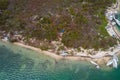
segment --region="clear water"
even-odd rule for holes
[[[116,16],[115,16],[120,22],[120,10],[117,15],[116,13]],[[116,24],[116,28],[120,31],[120,26]]]
[[[113,69],[104,67],[103,69],[99,69],[99,70],[94,67],[94,66],[87,62],[74,61],[70,61],[66,60],[57,61],[48,56],[46,56],[42,54],[36,52],[29,49],[27,49],[17,46],[14,45],[9,43],[5,43],[0,41],[0,80],[120,80],[120,66],[118,66],[118,69]]]

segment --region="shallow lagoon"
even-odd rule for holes
[[[97,70],[94,66],[87,62],[77,61],[71,61],[65,60],[57,61],[50,57],[36,52],[29,49],[27,49],[17,46],[14,45],[9,43],[5,43],[0,41],[0,80],[120,80],[120,66],[118,66],[118,69],[111,69],[107,67],[102,67],[102,69]]]

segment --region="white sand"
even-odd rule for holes
[[[95,61],[99,64],[102,64],[106,62],[107,64],[108,58],[112,57],[110,56],[105,57],[105,53],[107,52],[101,52],[103,51],[100,52],[99,50],[99,53],[95,55],[87,56],[83,57],[85,56],[82,57],[78,56],[69,56],[63,57],[59,55],[58,55],[55,53],[47,51],[44,51],[38,48],[26,45],[25,45],[21,43],[17,42],[13,44],[26,48],[33,50],[41,54],[44,54],[53,58],[57,60],[65,59],[68,60],[76,60],[87,61],[91,61],[91,60]],[[119,49],[115,49],[116,53],[118,50]]]

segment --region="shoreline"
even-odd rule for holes
[[[15,45],[20,46],[21,46],[21,47],[30,49],[42,54],[44,54],[53,58],[57,60],[65,59],[70,60],[84,60],[80,57],[75,56],[77,57],[74,56],[67,56],[65,57],[61,56],[49,51],[45,51],[35,47],[23,44],[19,42],[12,43]],[[89,59],[89,58],[88,57],[88,59]]]
[[[117,27],[116,23],[117,24],[114,19],[116,13],[117,14],[120,10],[120,0],[116,0],[116,3],[112,4],[112,6],[107,8],[105,15],[107,19],[108,22],[106,27],[105,27],[107,31],[110,36],[118,39],[120,38],[120,32],[118,31],[116,25]]]
[[[58,60],[62,59],[62,56],[57,55],[52,53],[53,52],[43,51],[41,49],[31,46],[23,44],[19,42],[16,42],[12,44],[15,44],[13,45],[21,46],[21,47],[30,49],[39,53],[44,54]]]
[[[75,51],[75,50],[74,48],[73,53],[76,53],[73,55],[66,55],[66,53],[63,54],[65,55],[60,55],[56,54],[56,52],[42,50],[39,48],[24,44],[24,43],[19,42],[16,42],[12,43],[12,44],[23,47],[24,48],[30,49],[39,53],[42,54],[49,56],[55,59],[56,60],[63,60],[61,59],[70,60],[75,60],[86,61],[92,63],[93,63],[93,65],[97,66],[106,65],[109,60],[113,58],[113,55],[120,55],[120,44],[116,45],[113,47],[108,48],[108,49],[103,51],[101,50],[96,51],[93,49],[94,50],[90,49],[82,49],[83,51],[84,52],[80,51]],[[109,7],[108,8],[106,11],[114,11],[118,10],[120,3],[120,2],[117,2],[120,0],[116,0],[118,1],[114,4],[113,5],[114,6]],[[116,30],[114,26],[112,26],[114,32]],[[1,41],[3,41],[3,42],[7,41],[7,39]],[[115,6],[116,5],[116,8],[112,7]],[[109,19],[108,22],[109,23],[110,23]],[[69,50],[68,48],[67,51]],[[107,15],[107,12],[106,13]]]
[[[32,46],[26,45],[22,43],[18,42],[17,42],[13,43],[13,44],[26,48],[28,48],[37,52],[40,53],[44,54],[53,58],[57,60],[65,59],[70,60],[76,60],[89,61],[87,62],[93,61],[100,65],[102,64],[106,64],[112,57],[114,55],[119,55],[120,54],[120,50],[118,49],[120,45],[117,45],[117,47],[113,49],[116,49],[114,51],[110,51],[110,49],[109,49],[106,51],[97,51],[97,53],[93,55],[89,55],[87,54],[87,56],[84,56],[82,54],[85,54],[86,55],[84,52],[80,52],[79,56],[77,55],[75,56],[66,56],[64,57],[55,53],[56,52],[44,51],[39,48],[34,47]],[[120,6],[119,0],[117,0],[117,2],[113,4],[113,6],[107,8],[109,9],[105,10],[109,12],[110,11],[118,11],[119,9],[119,4]],[[117,30],[115,28],[116,27],[112,27],[112,28],[116,30],[114,30],[115,31]],[[108,19],[108,24],[110,22]],[[82,55],[81,57],[80,54],[81,55]]]
[[[115,54],[111,54],[107,55],[109,54],[105,55],[102,54],[102,57],[96,58],[92,56],[94,55],[88,56],[84,57],[86,56],[68,56],[64,57],[60,55],[58,55],[52,52],[46,51],[44,51],[38,48],[27,45],[23,44],[19,42],[15,42],[14,44],[13,42],[14,45],[21,46],[21,47],[30,49],[35,51],[41,54],[43,54],[53,58],[56,60],[63,60],[61,59],[68,60],[74,60],[87,61],[89,62],[92,61],[96,62],[99,66],[100,64],[100,66],[105,64],[110,60],[112,56],[110,56]],[[117,53],[118,56],[120,53]]]

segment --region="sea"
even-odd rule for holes
[[[41,53],[39,53],[30,49],[21,47],[8,42],[4,42],[0,41],[0,80],[120,80],[120,64],[117,69],[111,67],[101,66],[101,68],[100,69],[96,69],[94,65],[90,64],[90,62],[79,61],[65,60],[56,60],[52,58]]]
[[[118,14],[115,15],[116,19],[118,19],[120,22],[120,12],[119,10]],[[116,28],[119,32],[120,30],[120,25],[117,25],[116,23]]]

